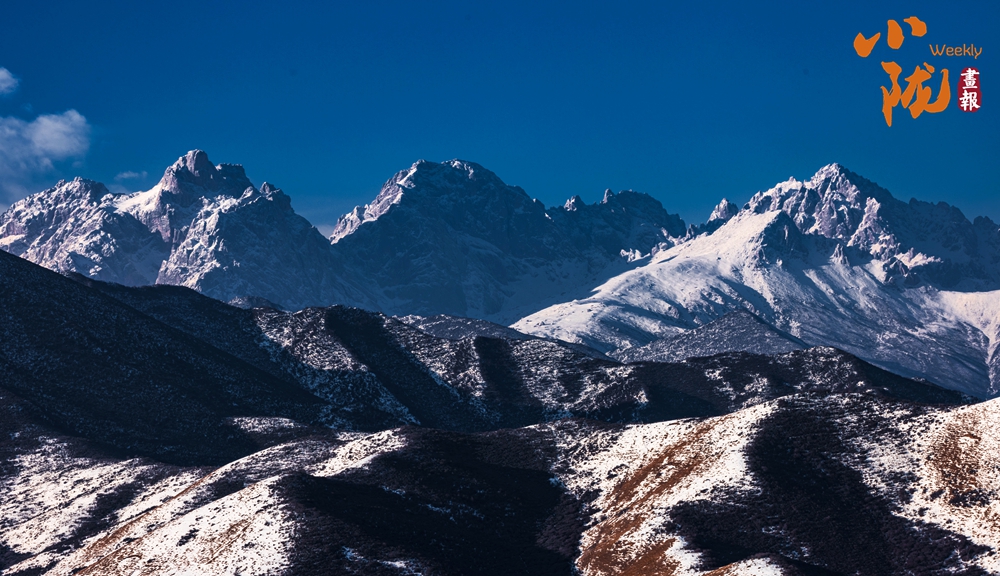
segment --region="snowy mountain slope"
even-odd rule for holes
[[[806,344],[800,340],[768,325],[752,314],[744,310],[737,310],[699,327],[670,338],[656,340],[648,344],[625,349],[613,355],[622,362],[646,361],[677,362],[690,358],[702,356],[709,356],[721,353],[742,351],[766,355],[783,353],[806,348]]]
[[[895,276],[909,286],[924,282],[942,288],[970,291],[997,290],[1000,286],[1000,226],[985,217],[978,217],[971,223],[958,209],[943,202],[936,204],[912,200],[908,203],[895,199],[888,191],[837,164],[832,164],[823,168],[808,182],[790,180],[751,198],[745,209],[757,213],[779,210],[789,214],[801,232],[838,240],[871,255],[888,275]]]
[[[323,418],[336,427],[374,431],[409,423],[463,431],[475,431],[527,425],[567,415],[585,416],[612,421],[652,420],[721,414],[803,390],[831,392],[863,391],[926,402],[963,403],[961,396],[885,373],[849,355],[829,349],[813,349],[790,355],[767,356],[732,354],[680,364],[648,363],[624,366],[583,348],[539,339],[507,339],[471,335],[460,339],[438,338],[385,315],[340,307],[286,313],[261,309],[251,311],[236,309],[183,288],[166,286],[131,288],[82,280],[90,286],[285,381],[295,383],[324,401]]]
[[[134,285],[151,284],[156,281],[161,264],[169,256],[170,246],[159,233],[150,229],[132,214],[119,212],[111,202],[114,196],[100,183],[78,178],[70,182],[61,182],[51,189],[16,203],[0,217],[1,244],[4,250],[60,272],[76,271],[92,277]]]
[[[572,494],[589,498],[587,531],[583,533],[576,565],[582,574],[665,573],[680,575],[747,573],[754,558],[771,563],[775,574],[991,574],[1000,570],[996,544],[1000,535],[1000,509],[994,499],[999,481],[996,453],[988,452],[996,443],[997,401],[964,408],[926,408],[850,394],[823,397],[793,396],[717,418],[637,425],[614,429],[564,423],[555,427],[561,454],[553,469]]]
[[[938,210],[954,217],[954,211],[914,204],[890,203],[888,193],[835,165],[823,169],[807,183],[787,182],[763,194],[716,230],[654,254],[644,265],[601,284],[590,296],[551,307],[518,321],[512,327],[522,332],[584,343],[605,351],[644,345],[658,338],[669,338],[742,308],[810,345],[828,345],[838,347],[900,374],[927,378],[943,385],[984,397],[997,394],[1000,386],[996,379],[996,319],[1000,313],[1000,291],[949,291],[937,283],[942,270],[962,273],[944,284],[968,290],[994,287],[997,252],[994,237],[1000,234],[986,219],[929,225],[921,218]],[[843,206],[842,197],[869,208],[867,220]],[[868,242],[876,219],[887,244]],[[898,211],[879,210],[875,196]],[[810,206],[816,217],[802,216]],[[788,197],[782,202],[764,200]],[[830,213],[847,215],[839,220]]]
[[[330,253],[328,244],[313,226],[292,211],[289,197],[265,182],[259,191],[251,188],[238,197],[217,197],[203,206],[192,218],[182,241],[175,245],[168,260],[161,267],[156,283],[188,286],[219,299],[228,300],[236,296],[249,295],[275,301],[290,309],[335,302],[368,303],[364,290],[348,284],[343,280],[350,276]]]
[[[857,573],[991,573],[997,570],[996,546],[1000,516],[994,498],[999,485],[995,401],[963,408],[929,407],[856,394],[791,396],[715,418],[623,425],[574,420],[473,435],[411,427],[375,433],[319,433],[281,443],[215,468],[171,467],[152,460],[109,456],[44,428],[21,427],[22,435],[0,444],[20,443],[0,482],[0,489],[18,496],[0,501],[0,552],[5,574],[230,574],[412,573],[558,574],[665,573],[760,574]],[[295,425],[285,419],[243,418],[236,425],[261,434]]]
[[[148,191],[113,196],[102,184],[78,178],[15,203],[0,219],[1,248],[59,272],[75,272],[92,278],[129,285],[171,284],[187,286],[223,300],[245,295],[273,300],[292,308],[343,301],[371,305],[370,301],[330,252],[328,243],[307,221],[293,212],[289,197],[266,182],[258,190],[248,180],[241,166],[224,164],[213,166],[204,152],[195,149],[167,168],[160,182]]]

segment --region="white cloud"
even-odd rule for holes
[[[138,172],[132,171],[125,171],[120,173],[115,176],[115,180],[119,181],[131,179],[145,179],[148,175],[147,171]]]
[[[44,156],[59,160],[84,155],[89,147],[89,136],[90,128],[85,118],[75,110],[68,110],[62,114],[56,115],[41,115],[31,122],[26,124],[25,134],[38,154]]]
[[[69,110],[61,114],[42,115],[29,122],[15,117],[0,117],[0,201],[12,201],[31,191],[30,187],[35,186],[38,180],[54,169],[54,162],[82,158],[90,147],[90,126],[85,118],[75,110]]]
[[[0,67],[0,95],[5,95],[10,94],[16,91],[20,82],[7,68]]]

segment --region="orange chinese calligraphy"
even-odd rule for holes
[[[892,127],[892,110],[898,105],[908,109],[912,117],[916,118],[924,112],[937,113],[946,109],[951,97],[948,69],[941,69],[941,82],[937,97],[932,104],[932,89],[922,84],[931,79],[936,69],[926,62],[922,66],[917,66],[912,74],[904,79],[907,83],[906,88],[902,89],[898,80],[903,69],[894,61],[887,62],[883,61],[881,65],[890,78],[891,88],[881,87],[883,98],[882,112],[888,126]],[[854,49],[859,56],[865,58],[869,56],[881,37],[880,32],[867,39],[862,33],[858,33],[854,40]],[[887,45],[894,50],[899,50],[905,39],[902,27],[894,20],[887,20]],[[902,21],[909,25],[911,35],[918,37],[924,36],[928,30],[926,24],[914,15]]]

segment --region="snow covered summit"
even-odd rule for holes
[[[519,187],[507,185],[492,172],[473,162],[455,160],[439,163],[419,161],[389,179],[373,202],[342,217],[331,237],[334,250],[349,267],[374,283],[381,295],[380,310],[393,314],[450,314],[509,322],[630,268],[634,259],[665,243],[671,244],[685,231],[679,216],[668,214],[654,198],[634,192],[607,193],[602,202],[588,206],[578,198],[569,201],[565,207],[547,208]]]
[[[833,239],[869,255],[880,263],[885,274],[896,276],[911,286],[925,281],[943,287],[978,290],[1000,288],[1000,226],[983,216],[970,222],[959,209],[942,202],[935,204],[912,199],[907,203],[894,198],[888,191],[838,164],[831,164],[822,168],[808,181],[801,182],[791,179],[751,198],[744,209],[757,213],[780,210],[788,214],[801,232]]]
[[[510,322],[633,267],[636,260],[674,242],[684,231],[684,223],[647,195],[629,191],[605,194],[604,201],[589,206],[577,200],[551,210],[478,164],[459,160],[437,163],[419,161],[388,180],[372,203],[341,217],[329,241],[292,209],[289,197],[266,182],[256,189],[240,165],[212,163],[205,152],[193,149],[167,168],[161,180],[150,190],[115,196],[98,182],[76,179],[18,201],[0,219],[0,248],[55,270],[128,285],[170,284],[188,286],[218,299],[261,298],[292,310],[315,305],[346,304],[394,314],[450,314]]]
[[[161,180],[150,190],[118,195],[111,194],[102,184],[82,179],[65,182],[17,202],[0,217],[0,241],[5,250],[59,272],[75,272],[96,279],[130,285],[171,284],[187,286],[223,300],[244,296],[262,297],[292,308],[342,301],[365,304],[363,293],[344,282],[327,242],[311,224],[292,210],[289,197],[266,182],[258,190],[247,178],[242,166],[227,164],[213,165],[204,151],[193,150],[166,169]]]
[[[791,179],[753,197],[745,207],[719,227],[697,230],[685,241],[656,254],[643,265],[609,280],[585,297],[561,303],[521,319],[511,327],[526,333],[583,343],[625,357],[624,350],[702,326],[735,310],[746,310],[808,344],[836,346],[897,373],[919,377],[982,397],[1000,394],[1000,229],[986,217],[970,222],[954,207],[917,201],[900,202],[887,191],[834,163],[804,182]]]

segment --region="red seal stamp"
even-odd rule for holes
[[[981,93],[979,71],[975,68],[969,67],[962,70],[959,76],[957,93],[958,97],[958,104],[960,109],[965,112],[974,112],[978,111],[981,105]]]

